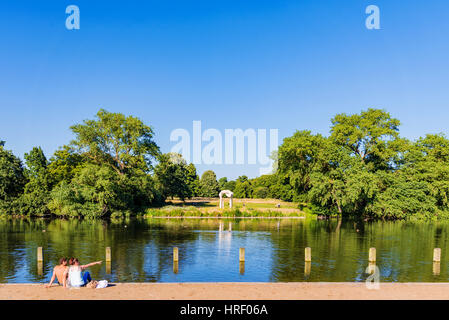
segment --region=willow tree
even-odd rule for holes
[[[149,174],[152,169],[152,162],[159,154],[159,149],[153,139],[154,134],[152,128],[146,125],[138,118],[117,113],[111,113],[101,109],[94,120],[86,120],[82,123],[71,127],[76,138],[70,143],[72,148],[65,148],[55,155],[50,168],[52,178],[57,184],[51,192],[52,199],[48,206],[53,213],[64,216],[70,215],[75,216],[81,215],[95,217],[142,211],[146,208],[161,201],[158,191],[155,187],[154,178]]]
[[[344,113],[336,115],[332,120],[331,138],[334,143],[347,147],[355,156],[359,157],[364,164],[369,165],[372,170],[388,168],[392,159],[398,151],[396,141],[399,137],[399,130],[400,120],[393,118],[387,111],[376,109],[369,109],[358,114],[348,115]]]

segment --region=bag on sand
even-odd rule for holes
[[[96,288],[98,284],[98,281],[93,280],[89,282],[86,286],[88,288]]]
[[[102,288],[106,288],[108,285],[108,281],[106,280],[102,280],[100,281],[99,281],[96,287],[98,289]]]

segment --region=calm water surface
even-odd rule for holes
[[[105,263],[89,269],[95,279],[105,279],[116,282],[237,282],[344,281],[363,281],[367,278],[368,252],[370,247],[377,247],[377,264],[381,273],[381,282],[447,282],[449,278],[448,236],[449,224],[424,223],[386,222],[363,223],[290,219],[274,220],[239,219],[235,220],[199,219],[135,219],[117,222],[77,220],[0,219],[0,283],[48,282],[53,268],[60,256],[78,257],[82,264],[105,259],[105,247],[112,247],[112,263],[109,269]],[[433,275],[432,254],[435,247],[443,249],[439,275]],[[312,261],[310,273],[305,272],[304,247],[312,247]],[[177,273],[174,272],[172,257],[173,247],[179,247],[179,260]],[[239,247],[246,247],[246,262],[243,270],[238,261]],[[37,261],[37,249],[40,245],[44,251],[44,264],[39,268]],[[224,225],[223,231],[219,231],[220,222]]]

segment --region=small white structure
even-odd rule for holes
[[[224,202],[223,195],[226,195],[229,199],[230,197],[229,207],[232,208],[233,202],[233,192],[229,190],[224,190],[219,193],[220,201],[219,206],[221,209],[224,208]]]

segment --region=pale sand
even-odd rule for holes
[[[449,300],[449,283],[380,283],[380,290],[367,290],[365,283],[308,283],[118,283],[104,289],[91,289],[87,288],[75,289],[67,289],[57,286],[46,288],[39,284],[0,284],[0,300],[82,300],[86,299],[93,300],[176,300],[365,300],[428,299]]]

